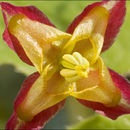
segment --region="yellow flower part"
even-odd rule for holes
[[[98,102],[102,103],[107,106],[114,106],[119,102],[120,98],[120,93],[118,89],[115,86],[110,76],[108,71],[101,58],[99,58],[97,62],[99,68],[94,71],[90,71],[88,78],[83,78],[77,81],[76,84],[76,91],[72,93],[72,96],[77,97],[75,98],[82,99],[92,101]],[[115,98],[115,94],[117,94],[116,96]]]
[[[39,72],[42,73],[44,64],[46,65],[46,64],[54,59],[59,56],[58,55],[60,50],[57,48],[56,43],[60,46],[64,43],[64,40],[70,38],[71,35],[63,32],[53,27],[40,23],[36,21],[33,21],[22,15],[16,15],[11,18],[11,19],[8,26],[9,32],[17,38],[24,50],[26,54]],[[61,42],[61,44],[59,44],[57,43]]]
[[[64,99],[69,96],[73,96],[77,98],[101,103],[107,106],[114,106],[119,103],[120,97],[120,93],[118,89],[114,84],[108,71],[100,56],[104,40],[104,35],[108,22],[109,16],[109,12],[105,8],[100,6],[95,6],[89,13],[79,24],[76,28],[72,35],[61,31],[53,27],[31,20],[25,16],[21,15],[16,15],[11,18],[8,28],[9,32],[17,38],[24,50],[26,54],[29,58],[40,74],[39,78],[34,82],[27,95],[23,102],[18,106],[17,113],[19,118],[25,121],[30,121],[36,115],[42,111],[56,104]]]
[[[67,54],[64,55],[63,58],[62,62],[60,63],[66,68],[68,69],[62,69],[60,72],[60,73],[64,78],[65,76],[66,81],[71,82],[75,81],[81,78],[86,78],[88,77],[89,67],[89,62],[86,60],[88,59],[86,59],[79,54],[81,53],[75,52],[74,51],[73,55]]]
[[[75,51],[78,52],[88,59],[91,63],[95,63],[97,59],[100,54],[103,45],[104,39],[104,35],[106,28],[109,16],[109,12],[103,7],[102,7],[96,6],[98,7],[93,8],[85,18],[83,18],[83,19],[76,28],[71,38],[64,47],[63,51],[66,53],[71,53],[72,51],[75,52]]]

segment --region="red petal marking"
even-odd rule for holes
[[[40,75],[38,72],[36,72],[32,74],[28,77],[27,78],[22,85],[21,89],[18,94],[18,96],[17,96],[15,101],[14,104],[15,112],[16,110],[19,105],[20,103],[21,105],[21,103],[25,98],[28,92],[33,84]]]
[[[20,123],[17,115],[16,110],[20,103],[23,101],[32,85],[39,76],[40,76],[38,72],[36,72],[34,73],[27,78],[24,82],[20,91],[15,101],[14,106],[14,111],[12,115],[6,125],[6,129],[15,129],[17,126],[17,129],[30,129],[28,130],[34,129],[34,128],[38,130],[38,129],[42,128],[49,119],[59,110],[64,106],[64,102],[66,101],[63,101],[43,111],[38,114],[34,117],[32,121],[28,122]]]
[[[107,27],[105,35],[103,48],[102,51],[106,50],[107,49],[111,46],[114,41],[114,40],[118,33],[122,24],[123,24],[124,18],[126,11],[125,2],[126,4],[125,0],[118,0],[114,7],[108,12],[110,12],[110,16]],[[108,0],[105,1],[105,0],[101,2],[97,2],[90,5],[86,7],[82,13],[74,19],[74,20],[69,26],[67,30],[67,32],[72,34],[75,29],[80,22],[84,17],[88,15],[89,11],[96,6],[100,6],[107,3],[108,2],[110,1]]]
[[[0,3],[2,10],[2,12],[6,11],[8,15],[12,16],[18,14],[23,14],[32,20],[35,20],[42,23],[52,26],[54,26],[45,15],[46,14],[43,14],[40,10],[33,6],[28,6],[18,7],[13,5],[6,2],[2,2]]]
[[[78,100],[80,103],[95,110],[95,111],[108,117],[112,119],[116,119],[119,116],[125,114],[130,114],[130,106],[125,105],[121,104],[117,105],[119,106],[113,107],[107,107],[100,103],[87,101],[85,100]],[[128,105],[130,105],[130,82],[129,82],[121,76],[115,72],[111,70],[110,69],[110,73],[113,80],[115,84],[120,90],[122,95],[122,99],[125,100]]]
[[[129,105],[130,103],[130,82],[126,79],[117,73],[110,69],[109,69],[111,76],[115,84],[120,90],[122,94],[124,100],[126,100]]]
[[[6,130],[8,130],[12,129],[13,130],[18,122],[17,119],[16,113],[14,111],[6,125]]]
[[[85,105],[85,106],[93,109],[100,114],[101,114],[108,117],[112,119],[115,119],[119,116],[125,114],[130,114],[130,108],[127,108],[124,106],[119,105],[115,107],[106,107],[102,104],[96,102],[92,102],[84,100],[78,100],[81,104]]]
[[[126,12],[126,6],[125,8],[126,1],[124,0],[120,0],[120,2],[119,2],[112,8],[110,12],[110,16],[108,24],[105,35],[104,44],[102,51],[104,51],[110,47],[114,41],[114,39],[115,39],[117,35],[120,30],[120,28],[124,21],[124,19]]]
[[[65,101],[63,101],[43,111],[34,117],[32,121],[28,122],[24,122],[20,124],[19,120],[16,113],[14,111],[13,113],[6,125],[6,130],[11,130],[12,128],[12,130],[16,128],[18,129],[31,130],[38,130],[44,127],[44,126],[48,121],[50,119],[64,106]]]
[[[29,59],[26,55],[23,49],[18,42],[18,40],[15,40],[17,39],[13,37],[13,39],[10,35],[8,31],[8,21],[7,16],[12,16],[18,14],[23,14],[32,20],[35,20],[42,23],[52,26],[54,26],[48,19],[40,10],[33,6],[19,7],[17,7],[5,2],[1,2],[0,4],[4,19],[5,25],[6,25],[5,30],[3,34],[3,38],[4,40],[12,50],[14,50],[23,61],[28,64],[32,65],[31,61]],[[20,45],[17,45],[18,44]]]
[[[28,64],[33,66],[32,62],[30,60],[25,53],[25,52],[19,42],[16,37],[11,34],[7,33],[4,35],[9,34],[10,38],[11,38],[13,47],[15,51],[21,60]]]

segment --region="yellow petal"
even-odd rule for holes
[[[120,93],[118,89],[114,84],[108,71],[103,62],[101,58],[98,59],[98,64],[99,70],[91,71],[88,76],[88,78],[81,79],[76,82],[76,91],[71,93],[71,95],[77,98],[87,100],[101,103],[107,106],[114,106],[118,104],[120,99]]]
[[[120,100],[121,96],[120,89],[119,91],[118,87],[116,87],[111,77],[109,72],[102,59],[100,58],[98,59],[99,67],[99,72],[100,86],[102,86],[102,88],[104,88],[106,94],[108,94],[111,100],[111,102],[105,104],[108,106],[114,106],[118,104]]]
[[[65,46],[64,49],[64,51],[65,53],[76,52],[74,51],[78,52],[88,59],[92,64],[95,63],[101,51],[103,45],[104,39],[104,35],[106,30],[107,22],[108,24],[109,12],[103,7],[97,6],[91,10],[87,16],[83,18],[83,19],[76,28],[72,36],[72,37]]]
[[[19,118],[25,121],[29,121],[32,120],[33,117],[42,111],[56,104],[66,98],[69,94],[69,92],[67,90],[67,86],[68,86],[65,80],[60,76],[59,72],[54,73],[54,75],[48,80],[46,80],[46,76],[44,72],[46,71],[44,71],[40,77],[36,80],[32,86],[23,102],[20,104],[17,110],[17,115],[18,113]]]
[[[26,54],[37,69],[40,72],[42,72],[43,66],[43,64],[49,60],[50,61],[54,59],[58,56],[59,49],[56,47],[62,46],[64,43],[63,39],[68,39],[70,36],[70,34],[65,33],[53,27],[40,23],[36,21],[31,20],[23,15],[21,15],[19,14],[12,17],[10,21],[8,26],[9,32],[17,38],[24,50]]]

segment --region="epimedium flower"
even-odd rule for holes
[[[115,120],[119,115],[130,113],[130,83],[120,75],[106,67],[100,55],[104,51],[109,48],[114,41],[114,39],[119,31],[124,19],[126,9],[124,0],[120,0],[118,1],[103,1],[94,3],[86,7],[82,13],[78,16],[76,18],[68,28],[66,32],[63,32],[57,29],[48,19],[43,13],[33,6],[21,7],[17,7],[5,2],[0,3],[6,27],[3,34],[3,38],[10,48],[15,51],[20,58],[26,63],[35,67],[37,71],[28,77],[24,82],[14,104],[14,111],[6,125],[6,129],[39,129],[59,110],[64,106],[65,100],[68,96],[73,96],[81,103],[86,106],[92,108],[96,111]]]

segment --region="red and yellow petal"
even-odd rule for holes
[[[70,35],[59,30],[55,28],[39,22],[31,20],[23,15],[19,14],[20,15],[15,15],[11,17],[8,26],[8,30],[10,34],[14,36],[18,40],[20,44],[27,56],[39,72],[41,73],[43,69],[43,66],[49,62],[54,62],[59,55],[60,55],[60,51],[62,44],[63,46],[63,41],[64,39],[68,39],[71,35]]]
[[[37,73],[29,77],[24,83],[22,89],[15,102],[15,110],[18,115],[19,118],[24,121],[31,121],[36,115],[42,111],[47,109],[52,106],[53,106],[58,103],[65,99],[69,94],[68,87],[67,89],[67,84],[63,77],[61,77],[59,72],[56,72],[48,79],[47,73],[50,73],[47,68],[47,70],[44,70],[42,74],[39,76]]]
[[[101,59],[98,59],[98,70],[93,71],[95,70],[89,72],[88,78],[81,79],[76,82],[77,87],[75,92],[72,93],[72,97],[73,96],[79,99],[82,99],[95,102],[101,103],[108,107],[111,106],[115,106],[119,103],[120,99],[120,92],[119,90],[114,84],[106,67]],[[115,96],[116,94],[116,98]]]
[[[128,81],[124,78],[115,72],[111,70],[109,70],[110,73],[113,81],[116,87],[120,90],[121,94],[121,99],[119,103],[118,104],[118,105],[112,107],[106,106],[102,104],[97,102],[93,102],[85,100],[77,100],[81,103],[87,107],[89,107],[93,109],[97,112],[112,119],[115,119],[121,115],[126,114],[130,114],[130,82]],[[117,97],[117,95],[114,96]]]
[[[126,11],[125,2],[126,4],[125,0],[118,0],[112,1],[114,0],[109,0],[105,1],[105,0],[101,2],[96,2],[86,7],[82,13],[74,19],[74,20],[70,25],[67,30],[67,32],[73,34],[73,33],[76,28],[85,17],[87,17],[87,16],[92,9],[98,6],[102,6],[106,8],[108,11],[110,15],[109,18],[107,27],[105,33],[103,46],[102,51],[103,51],[109,48],[112,44],[119,31],[121,26],[123,23]]]
[[[8,25],[9,19],[13,16],[18,14],[22,14],[31,19],[31,20],[35,20],[41,23],[42,23],[46,24],[50,26],[54,26],[48,19],[40,10],[33,6],[20,7],[14,6],[10,4],[5,2],[1,2],[0,4],[2,13],[3,13],[4,21],[6,26],[5,30],[3,34],[3,38],[9,47],[14,50],[23,61],[28,64],[32,65],[31,61],[29,59],[26,55],[23,49],[20,45],[17,44],[19,44],[18,40],[15,39],[17,38],[11,37],[11,36],[8,30]]]
[[[42,65],[45,64],[45,59],[49,59],[51,56],[51,60],[56,58],[57,56],[58,46],[62,44],[63,44],[63,39],[68,39],[71,35],[58,30],[50,23],[46,16],[39,11],[39,10],[32,6],[26,7],[17,7],[7,3],[1,2],[0,4],[3,14],[6,26],[6,29],[4,33],[4,39],[7,43],[11,49],[15,50],[19,57],[25,62],[35,66],[40,73],[42,70]]]
[[[24,114],[21,116],[27,115],[26,118],[30,113],[31,112],[27,113],[24,110],[20,111],[24,113],[20,113],[19,109],[21,105],[27,97],[31,90],[33,85],[36,84],[37,80],[39,80],[40,76],[38,72],[31,74],[26,80],[25,80],[19,93],[15,101],[14,106],[14,111],[12,115],[6,125],[6,129],[39,129],[43,127],[48,121],[49,119],[55,115],[57,111],[61,109],[64,105],[64,101],[55,102],[54,104],[43,110],[42,110],[33,116],[33,118],[29,121],[22,120],[19,115]],[[59,79],[59,74],[58,76],[57,73],[50,79],[51,81],[48,85],[48,92],[53,93],[53,95],[54,95],[56,91],[54,90],[57,88],[62,88],[58,91],[61,92],[63,91],[63,85],[61,86],[57,86],[57,85],[62,83],[62,80]],[[41,86],[37,86],[37,90],[32,94],[36,95],[36,94]],[[48,103],[46,99],[44,103],[43,101],[43,104]],[[32,107],[30,111],[34,109],[32,108],[35,108],[35,106]],[[56,88],[53,90],[52,87]],[[36,98],[34,95],[34,97],[31,98]],[[57,83],[55,86],[55,82]],[[49,99],[49,95],[48,93],[48,97]],[[37,103],[34,105],[38,105]],[[44,96],[44,93],[43,94]]]
[[[108,22],[109,17],[109,13],[104,7],[100,6],[97,6],[93,8],[89,12],[87,16],[83,18],[75,29],[71,38],[65,46],[64,49],[65,53],[71,53],[72,51],[77,52],[78,52],[84,56],[91,64],[95,63],[99,56],[102,49],[104,40],[104,36]]]

